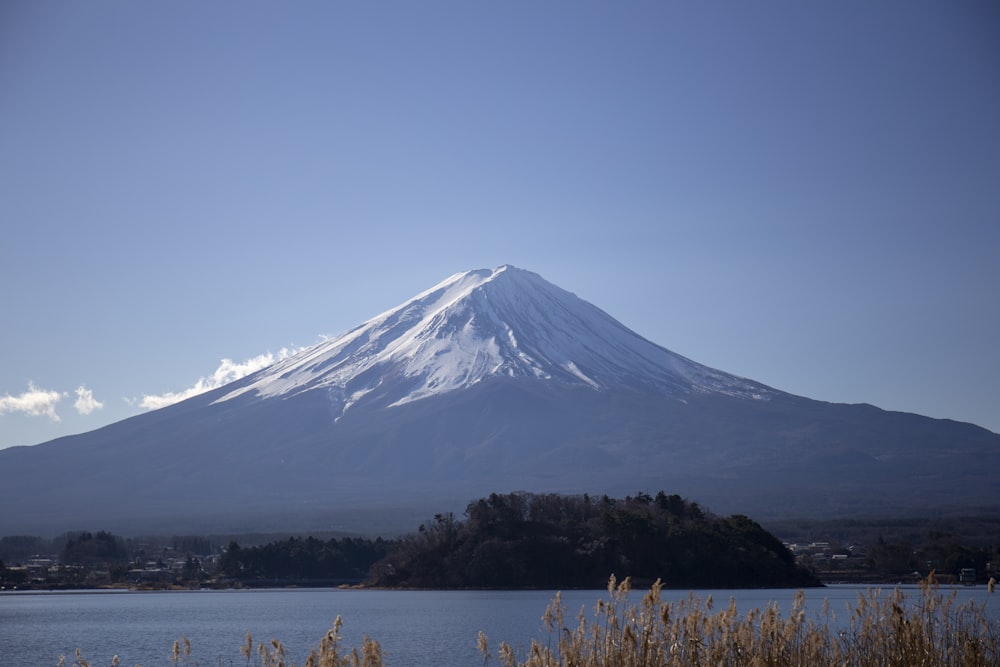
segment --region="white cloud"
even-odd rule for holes
[[[78,413],[82,415],[87,415],[96,410],[103,408],[104,404],[94,399],[92,391],[80,385],[75,391],[77,397],[74,406]]]
[[[54,422],[59,422],[60,418],[55,411],[55,407],[64,395],[59,392],[48,390],[39,389],[31,382],[27,391],[17,396],[5,395],[0,397],[0,414],[11,412],[18,412],[34,416],[46,415]]]
[[[282,347],[277,356],[271,353],[262,354],[240,363],[234,362],[230,359],[222,359],[218,367],[211,376],[200,378],[193,386],[178,392],[169,392],[157,395],[144,395],[138,403],[143,408],[150,410],[158,409],[173,404],[232,382],[295,354],[303,348],[291,349]]]

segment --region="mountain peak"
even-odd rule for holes
[[[318,389],[326,390],[336,419],[357,406],[393,407],[497,378],[523,378],[581,386],[596,391],[617,388],[652,390],[678,399],[689,393],[706,391],[758,398],[774,393],[764,386],[704,367],[640,337],[598,308],[528,271],[507,264],[494,269],[480,269],[457,273],[402,304],[371,319],[343,335],[322,342],[243,380],[217,400],[223,401],[249,393],[264,397],[295,394]]]
[[[89,525],[131,525],[136,532],[172,520],[179,534],[197,522],[205,532],[288,529],[291,520],[308,529],[372,530],[373,515],[391,520],[462,508],[470,497],[518,488],[536,491],[621,494],[658,488],[696,497],[715,511],[766,512],[774,516],[853,516],[872,511],[960,511],[996,507],[1000,436],[971,425],[797,397],[698,364],[640,337],[596,307],[528,271],[509,266],[458,273],[359,326],[215,391],[87,433],[38,445],[1,451],[0,534]]]

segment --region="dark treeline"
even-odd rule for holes
[[[157,558],[172,553],[207,555],[219,552],[219,548],[210,538],[202,536],[169,536],[120,537],[107,531],[100,530],[95,533],[88,531],[70,531],[53,538],[23,535],[3,536],[0,540],[0,559],[11,563],[22,562],[41,554],[59,555],[64,563],[85,564],[92,562],[114,562],[139,558]]]
[[[386,556],[390,544],[382,539],[347,538],[322,540],[311,537],[303,539],[294,537],[264,545],[242,548],[235,542],[230,543],[219,562],[219,568],[224,576],[246,583],[259,583],[263,581],[323,581],[360,582],[366,578],[372,564]]]
[[[953,574],[964,568],[970,568],[979,573],[989,573],[993,571],[994,563],[1000,562],[1000,545],[995,544],[988,546],[969,546],[961,544],[953,534],[932,533],[916,545],[908,541],[888,541],[879,536],[875,544],[868,550],[867,561],[872,571],[902,577],[913,572],[925,573],[933,570],[938,573]]]
[[[668,587],[791,587],[820,585],[780,541],[746,516],[719,517],[702,510],[698,504],[661,492],[653,496],[643,493],[621,499],[522,493],[496,494],[469,503],[463,520],[441,513],[410,536],[392,540],[346,537],[326,539],[291,537],[253,546],[242,546],[232,539],[227,548],[218,550],[209,540],[192,536],[170,538],[169,544],[125,539],[103,532],[68,533],[50,542],[24,537],[4,538],[1,545],[5,556],[18,559],[47,546],[60,555],[62,563],[94,568],[103,563],[113,582],[149,578],[135,568],[159,570],[172,567],[177,582],[218,585],[240,584],[257,586],[299,584],[364,583],[388,587],[455,588],[603,588],[611,574],[642,584],[661,579]],[[33,574],[2,568],[9,583],[25,583]],[[196,553],[210,551],[222,555],[198,558]],[[87,578],[80,569],[70,571],[78,580]]]
[[[127,561],[130,555],[122,538],[105,531],[98,531],[96,535],[89,532],[83,532],[69,536],[62,550],[61,558],[63,563],[82,565],[105,563],[122,563]]]
[[[1000,564],[1000,517],[988,516],[957,516],[953,517],[883,519],[860,519],[817,521],[786,521],[769,523],[768,528],[792,542],[807,543],[818,540],[829,541],[835,551],[843,551],[853,545],[861,545],[865,552],[865,564],[873,573],[894,578],[917,571],[926,576],[930,569],[935,569],[938,574],[958,572],[961,568],[973,568],[982,573]]]
[[[489,496],[469,504],[464,521],[449,514],[437,515],[432,522],[421,526],[417,533],[396,542],[387,556],[372,567],[370,582],[377,586],[445,588],[546,588],[603,587],[611,573],[638,582],[651,582],[659,577],[669,587],[786,587],[820,585],[810,573],[796,565],[793,555],[772,535],[746,516],[718,517],[703,511],[697,504],[662,492],[653,497],[643,493],[622,499],[519,493]]]
[[[966,516],[848,519],[818,520],[784,520],[767,522],[766,527],[771,531],[793,542],[832,541],[846,545],[852,544],[873,545],[880,541],[896,544],[907,544],[918,550],[927,547],[932,548],[934,544],[946,539],[968,548],[997,548],[1000,534],[1000,517],[989,515],[964,515]]]

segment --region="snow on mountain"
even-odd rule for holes
[[[216,401],[225,401],[247,393],[269,398],[323,388],[341,415],[363,400],[382,407],[398,406],[502,376],[534,379],[586,386],[597,392],[614,387],[642,388],[681,398],[692,392],[710,392],[757,399],[769,398],[774,389],[703,366],[641,338],[601,310],[530,272],[506,265],[493,270],[484,269],[455,274],[399,306],[377,316],[341,336],[329,339],[260,371]]]
[[[697,364],[637,335],[597,308],[529,272],[507,266],[458,274],[356,328],[204,394],[88,432],[32,446],[0,449],[0,535],[55,533],[94,526],[139,535],[155,530],[177,534],[333,530],[374,534],[407,530],[438,511],[461,512],[471,498],[512,490],[620,495],[663,490],[694,499],[715,511],[775,518],[931,515],[995,512],[1000,492],[1000,437],[974,425],[798,397]]]

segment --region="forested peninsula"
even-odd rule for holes
[[[470,503],[463,519],[440,513],[410,536],[388,541],[291,539],[257,547],[243,548],[231,543],[220,563],[226,576],[251,586],[267,581],[363,576],[367,559],[371,559],[364,583],[376,587],[411,588],[603,588],[611,574],[640,583],[661,579],[666,587],[701,588],[805,587],[822,585],[810,572],[796,565],[793,554],[775,537],[745,516],[718,517],[679,497],[661,492],[654,497],[644,493],[622,499],[523,493],[494,494]]]

